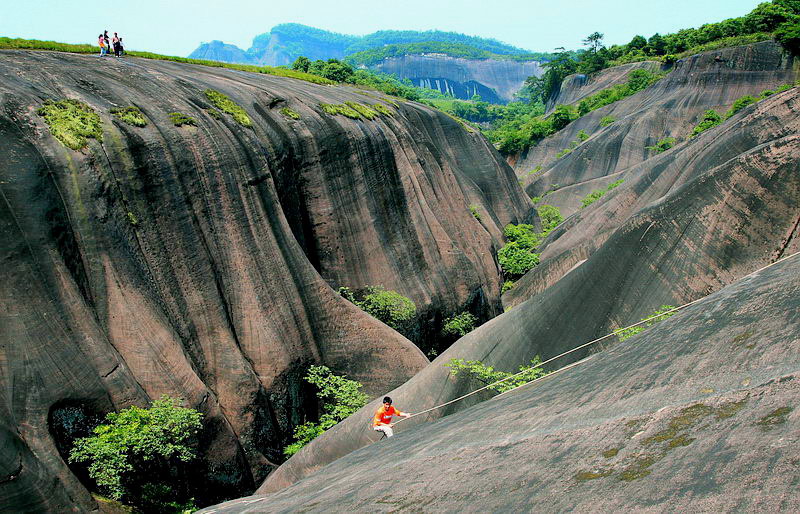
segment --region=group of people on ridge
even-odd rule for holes
[[[105,56],[113,49],[115,57],[119,57],[123,54],[124,50],[121,36],[120,38],[115,31],[113,38],[109,38],[107,29],[104,33],[98,36],[98,44],[100,48],[100,56]]]

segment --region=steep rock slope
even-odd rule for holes
[[[414,344],[336,295],[314,267],[314,249],[325,248],[310,223],[340,225],[327,234],[373,252],[364,256],[352,251],[360,265],[344,261],[354,272],[394,258],[406,267],[383,267],[387,279],[420,283],[422,272],[433,297],[447,275],[448,298],[465,302],[480,288],[496,304],[497,272],[490,255],[502,224],[525,215],[528,207],[510,169],[493,152],[481,156],[483,141],[447,117],[414,104],[385,105],[395,116],[355,120],[323,113],[319,102],[377,104],[376,99],[347,88],[321,87],[296,80],[173,63],[133,59],[116,60],[43,52],[0,52],[0,192],[2,322],[0,326],[0,456],[0,505],[3,509],[35,511],[91,510],[95,505],[58,453],[68,450],[64,415],[89,416],[171,394],[206,414],[195,494],[201,502],[249,490],[272,469],[292,429],[315,404],[301,378],[307,365],[319,362],[360,381],[373,397],[400,384],[428,362]],[[100,114],[105,138],[76,153],[57,142],[35,111],[46,98],[82,100]],[[247,110],[253,128],[240,127],[228,114],[213,113],[203,91],[210,88],[225,93]],[[147,127],[133,127],[108,114],[111,107],[137,105],[149,121]],[[196,118],[196,126],[174,127],[166,114],[178,111]],[[468,213],[471,202],[487,213],[480,224]],[[341,183],[351,183],[359,193],[341,197]],[[469,142],[473,162],[456,157]],[[376,245],[376,230],[388,237]],[[340,218],[329,210],[341,205]],[[314,218],[328,210],[328,220]]]
[[[742,113],[736,122],[741,138],[731,137],[727,142],[728,150],[736,148],[743,154],[718,152],[725,140],[721,138],[717,153],[710,149],[704,165],[679,178],[685,164],[678,160],[664,162],[664,181],[677,186],[666,190],[655,188],[651,201],[640,205],[605,236],[599,235],[597,248],[571,247],[563,259],[560,254],[541,265],[566,275],[557,275],[545,290],[525,302],[538,282],[524,282],[508,293],[519,305],[462,338],[415,377],[392,393],[401,407],[415,412],[448,401],[476,387],[467,381],[453,378],[445,365],[451,358],[476,359],[501,370],[515,370],[539,354],[544,360],[635,322],[664,304],[679,305],[696,300],[779,258],[800,250],[797,234],[800,217],[800,174],[796,173],[800,142],[796,129],[798,90],[791,90],[751,109],[765,109],[764,115]],[[339,425],[282,465],[262,486],[261,492],[272,492],[290,484],[338,458],[371,442],[374,438],[366,428],[373,404]],[[713,132],[673,152],[689,152],[696,157],[693,147],[704,148]],[[466,407],[468,399],[427,415],[431,419]],[[625,188],[643,194],[655,179],[643,179]],[[587,355],[588,350],[581,350],[556,363],[559,367]],[[551,237],[567,237],[571,231],[568,219]],[[768,134],[763,144],[748,141],[754,134]],[[588,241],[595,235],[591,229],[579,231]],[[620,197],[620,205],[628,205],[618,192],[601,205]],[[786,132],[775,132],[775,127],[786,127]]]
[[[447,512],[480,510],[497,511],[750,511],[793,512],[800,508],[800,495],[795,484],[799,464],[794,450],[800,441],[800,316],[800,268],[796,257],[741,280],[623,344],[594,355],[572,369],[432,423],[402,429],[393,439],[374,444],[332,463],[301,482],[274,494],[246,498],[213,507],[206,512],[323,512],[335,505],[337,510],[358,512],[373,509],[376,502],[391,508]]]
[[[800,89],[794,88],[751,106],[723,124],[702,134],[695,139],[614,175],[612,180],[625,179],[624,183],[593,204],[570,217],[545,240],[540,248],[542,264],[518,281],[513,289],[502,296],[505,307],[515,306],[548,287],[603,245],[619,227],[641,216],[641,212],[651,206],[661,209],[678,209],[686,219],[696,218],[698,222],[687,229],[697,233],[691,240],[704,242],[697,251],[734,255],[755,249],[775,257],[793,252],[800,248],[798,165],[800,153],[797,136],[800,131]],[[716,289],[729,280],[723,276],[695,277],[695,281],[687,286],[699,295],[706,288]],[[650,218],[654,229],[666,222],[661,215]],[[711,250],[707,245],[715,240],[720,246]],[[696,245],[690,242],[687,252]]]
[[[529,76],[541,76],[544,71],[538,61],[521,62],[509,60],[473,59],[458,58],[437,54],[409,55],[387,59],[373,66],[378,71],[396,75],[402,79],[410,79],[415,86],[436,90],[463,99],[469,99],[476,94],[480,95],[484,101],[495,103],[503,103],[511,101]]]
[[[712,108],[723,114],[736,99],[748,94],[758,96],[762,91],[795,82],[798,73],[792,58],[775,42],[762,43],[704,53],[678,61],[668,75],[647,90],[592,112],[570,124],[563,130],[541,142],[515,161],[515,170],[524,181],[529,196],[540,196],[550,191],[546,202],[560,207],[565,215],[579,210],[581,198],[615,180],[612,175],[655,156],[655,152],[646,148],[667,137],[686,140],[704,111]],[[580,83],[568,77],[557,104],[585,96],[570,86]],[[555,154],[570,146],[583,129],[591,138],[560,160]],[[617,120],[610,126],[600,128],[600,120],[608,115]],[[544,172],[528,177],[527,172],[541,165]],[[594,82],[590,80],[585,87],[591,88]],[[613,72],[605,71],[604,76],[611,76]]]

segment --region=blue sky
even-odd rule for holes
[[[0,17],[0,36],[53,40],[72,43],[94,42],[102,30],[117,31],[122,35],[128,49],[145,50],[171,55],[186,56],[202,42],[218,39],[248,49],[253,37],[280,23],[295,22],[343,33],[360,35],[384,29],[446,30],[493,38],[533,51],[549,51],[556,47],[578,48],[582,39],[591,32],[598,31],[606,34],[606,44],[625,43],[638,33],[648,37],[656,32],[665,33],[745,14],[758,4],[759,0],[572,0],[565,2],[554,0],[400,0],[393,2],[377,0],[227,0],[193,0],[178,2],[167,0],[127,0],[103,2],[78,0],[5,0]]]

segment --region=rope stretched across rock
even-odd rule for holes
[[[564,352],[541,363],[537,367],[543,366],[560,358],[616,335],[625,330],[639,326],[653,320],[684,309],[702,300],[707,297],[702,297],[695,300],[669,310],[665,311],[624,328],[618,329],[610,333],[581,345],[568,351]],[[500,384],[529,371],[530,370],[524,370],[487,385],[476,390],[441,404],[413,414],[394,423],[394,425],[411,418],[442,408]],[[576,366],[585,360],[580,360],[552,372],[542,377],[537,378],[526,383],[499,394],[500,396],[521,387],[550,377],[556,374]],[[800,254],[800,251],[782,258],[751,273],[751,274],[760,272],[783,261],[790,259]]]

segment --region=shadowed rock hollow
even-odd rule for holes
[[[0,506],[22,511],[92,510],[95,504],[64,463],[66,416],[89,417],[169,394],[180,397],[207,416],[200,444],[205,451],[196,469],[195,496],[201,503],[249,491],[273,468],[293,428],[316,403],[301,377],[309,364],[321,363],[362,382],[372,397],[400,385],[428,362],[412,343],[340,297],[329,285],[383,284],[413,298],[425,313],[441,316],[472,306],[485,317],[499,307],[499,273],[492,257],[505,223],[522,220],[530,210],[512,172],[480,135],[468,133],[449,117],[415,104],[399,103],[349,88],[318,86],[295,80],[219,69],[136,59],[117,60],[42,52],[0,51],[0,241],[2,313],[0,332]],[[56,142],[36,110],[45,99],[83,100],[101,116],[104,137],[77,153]],[[230,115],[211,112],[205,89],[219,90],[244,108],[252,121],[252,129],[238,125]],[[381,105],[393,114],[356,120],[324,113],[319,103]],[[108,114],[111,107],[137,106],[149,121],[146,127],[133,127]],[[175,127],[166,114],[177,111],[195,118],[196,126]],[[470,204],[481,210],[480,223],[470,214]]]
[[[800,268],[796,257],[742,279],[632,339],[594,355],[569,370],[436,421],[413,427],[400,423],[397,436],[347,455],[293,486],[273,494],[244,498],[213,507],[206,512],[323,512],[335,505],[337,510],[356,512],[372,510],[376,504],[394,509],[455,512],[460,511],[745,511],[794,512],[800,508],[796,479],[800,463],[794,450],[800,441],[798,406],[800,399]],[[412,394],[403,403],[411,409],[417,404]]]

